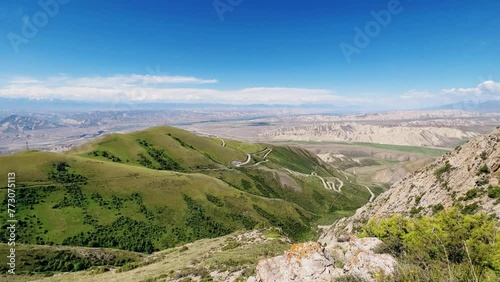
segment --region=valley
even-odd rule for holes
[[[496,121],[494,114],[488,122],[482,117],[464,113],[438,112],[428,122],[440,127],[453,126],[443,130],[433,129],[424,134],[414,122],[412,126],[423,139],[414,138],[408,126],[388,119],[392,113],[344,118],[304,116],[276,120],[260,119],[202,122],[204,130],[199,130],[197,121],[179,127],[159,126],[137,131],[123,123],[122,131],[108,125],[74,126],[16,117],[10,120],[2,139],[15,141],[19,148],[10,147],[8,155],[1,156],[0,174],[16,171],[19,226],[17,236],[23,258],[18,265],[18,281],[92,281],[97,277],[108,280],[140,281],[205,281],[253,281],[269,275],[260,265],[267,259],[271,260],[302,244],[316,240],[328,245],[342,237],[346,230],[357,235],[369,217],[384,217],[389,210],[401,214],[430,216],[438,204],[432,204],[427,208],[419,206],[403,212],[402,198],[395,199],[395,205],[367,217],[363,210],[380,204],[380,197],[416,181],[407,177],[429,170],[429,166],[465,146],[470,146],[468,139],[475,140]],[[372,139],[340,139],[328,133],[347,129],[342,122],[397,128],[397,135],[407,134],[412,142],[390,137],[392,133],[378,135],[382,143],[374,143]],[[306,126],[301,129],[290,127],[290,121],[302,124],[311,117],[314,122],[333,120],[341,127]],[[370,281],[371,274],[364,273],[350,274],[358,265],[341,272],[329,269],[331,275],[359,275]],[[355,255],[360,247],[373,260],[377,255],[369,248],[349,245]],[[472,127],[452,123],[447,118],[456,119],[456,113]],[[490,203],[475,202],[461,208],[490,207]],[[359,127],[349,127],[349,136],[356,136]],[[421,203],[428,203],[424,193],[417,196]],[[28,137],[28,151],[19,144]],[[0,190],[0,198],[7,199],[5,188]],[[282,132],[277,139],[266,132]],[[351,239],[353,244],[365,244],[363,240]],[[44,136],[52,136],[41,143],[35,143]],[[269,263],[270,267],[280,269],[280,264]],[[309,133],[308,128],[327,131]],[[495,178],[490,178],[487,183],[495,186]],[[0,249],[7,250],[7,244],[2,242]],[[487,166],[495,169],[495,160]],[[6,237],[6,231],[0,231],[0,237]],[[74,137],[63,137],[70,131]],[[0,212],[6,214],[4,204]],[[449,179],[446,185],[455,185]],[[449,136],[452,131],[461,133]],[[86,134],[93,129],[96,134]],[[488,190],[483,187],[477,193]],[[360,131],[361,136],[370,136]]]
[[[414,218],[436,214],[440,211],[460,208],[462,213],[475,214],[481,211],[497,213],[497,203],[490,200],[498,184],[498,129],[489,135],[475,137],[454,148],[334,141],[329,142],[296,140],[260,142],[239,141],[221,135],[193,133],[177,127],[160,126],[129,133],[107,133],[62,152],[26,151],[0,156],[0,175],[16,172],[18,232],[16,240],[20,246],[17,281],[91,281],[98,280],[149,281],[211,281],[268,281],[280,278],[269,278],[267,267],[276,268],[275,275],[284,275],[283,262],[273,263],[283,253],[295,256],[296,248],[307,248],[305,258],[327,256],[325,264],[330,260],[328,248],[348,248],[346,256],[365,252],[370,260],[383,259],[387,271],[392,271],[395,260],[386,256],[379,257],[371,248],[378,244],[345,234],[361,234],[370,218],[385,218],[394,213]],[[371,281],[373,272],[354,272],[360,266],[350,265],[342,270],[317,265],[319,272],[327,271],[331,277],[355,275]],[[458,176],[446,176],[450,171],[441,169],[449,162],[454,171],[471,159],[477,160]],[[0,212],[6,216],[6,189],[0,189],[0,198],[4,199]],[[447,196],[433,192],[439,185],[447,187]],[[419,184],[418,192],[398,193]],[[439,184],[430,184],[440,170]],[[327,248],[310,245],[316,239]],[[432,174],[418,181],[413,175]],[[0,244],[1,251],[9,249],[5,241]],[[483,159],[488,172],[480,173]],[[298,275],[304,275],[299,265],[295,266]],[[415,205],[402,203],[415,198]],[[473,155],[479,151],[484,152],[478,157]],[[373,229],[369,235],[378,237]],[[6,238],[4,228],[0,236]]]
[[[371,192],[356,182],[352,175],[338,170],[307,151],[298,147],[242,142],[226,139],[203,137],[172,127],[158,127],[129,134],[115,134],[107,135],[63,153],[28,151],[1,157],[0,174],[16,172],[19,227],[17,242],[22,244],[53,245],[99,248],[111,248],[147,254],[208,238],[215,238],[243,230],[278,228],[280,235],[295,241],[303,241],[317,237],[315,223],[351,214],[371,199]],[[0,197],[6,199],[6,190],[2,188]],[[62,270],[54,266],[43,272]],[[0,209],[6,214],[4,204]],[[82,269],[92,266],[87,263]]]
[[[0,1],[0,31],[4,36],[0,57],[3,72],[0,77],[0,282],[451,282],[500,282],[500,43],[500,1],[401,1],[397,0],[333,1],[269,1],[218,0],[208,1],[68,0]]]

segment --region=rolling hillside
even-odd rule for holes
[[[274,226],[279,228],[284,236],[300,241],[315,238],[314,223],[326,218],[330,220],[351,214],[370,199],[369,191],[353,182],[350,178],[306,151],[299,148],[251,144],[198,136],[183,130],[169,127],[159,127],[126,135],[109,135],[64,154],[37,152],[26,152],[0,157],[0,175],[6,176],[8,172],[16,172],[16,217],[18,221],[17,243],[41,245],[62,245],[101,248],[112,248],[144,253],[170,248],[205,238],[215,238],[240,230]],[[0,189],[2,202],[0,212],[5,218],[7,202],[6,189]],[[4,241],[6,229],[2,228],[0,236]]]

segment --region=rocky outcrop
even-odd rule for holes
[[[322,249],[318,243],[314,242],[307,242],[309,243],[295,244],[284,255],[262,260],[258,263],[256,277],[255,281],[260,281],[264,282],[271,281],[275,282],[286,281],[330,281],[334,269],[331,262],[326,258]]]
[[[387,191],[378,196],[376,200],[358,209],[352,217],[342,219],[323,234],[321,240],[327,242],[335,239],[341,234],[350,234],[371,218],[385,218],[395,215],[415,216],[419,214],[424,215],[429,215],[440,209],[455,206],[467,208],[467,212],[483,212],[489,214],[494,214],[500,219],[500,207],[499,200],[488,196],[489,189],[499,185],[500,169],[500,126],[490,134],[476,138],[441,157],[435,162],[416,172],[411,173],[395,184]]]
[[[343,275],[348,275],[360,278],[365,281],[374,281],[375,278],[392,274],[395,270],[396,262],[395,258],[388,254],[378,254],[374,252],[374,249],[382,243],[378,238],[358,238],[355,236],[351,236],[348,242],[324,242],[326,256],[329,257],[330,261],[334,261],[336,265],[340,265],[344,263],[343,269]]]
[[[372,250],[382,242],[376,238],[359,238],[352,236],[347,242],[332,242],[323,246],[316,242],[310,242],[293,245],[284,255],[262,260],[258,264],[255,276],[248,279],[248,282],[274,282],[297,281],[334,281],[335,279],[347,276],[356,277],[368,281],[375,281],[376,277],[393,273],[396,265],[396,261],[392,256],[385,254],[377,254]]]

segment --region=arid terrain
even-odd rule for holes
[[[0,122],[0,154],[8,154],[25,149],[55,152],[66,151],[100,136],[111,133],[126,133],[158,125],[174,125],[201,135],[228,138],[251,142],[260,142],[298,146],[303,147],[320,156],[323,160],[339,166],[365,183],[378,183],[382,185],[395,183],[406,174],[422,167],[442,154],[470,139],[490,131],[500,123],[500,113],[477,113],[458,110],[414,111],[400,111],[368,114],[346,115],[320,115],[316,114],[290,115],[287,111],[270,112],[266,109],[242,110],[229,109],[216,111],[200,110],[141,111],[124,111],[11,115],[3,114],[4,118]]]
[[[196,131],[224,136],[238,136],[249,140],[262,141],[307,141],[330,142],[354,142],[375,143],[424,147],[452,148],[462,141],[491,131],[500,121],[500,113],[478,113],[453,110],[440,110],[438,111],[405,111],[341,116],[323,115],[288,116],[247,120],[228,123],[224,122],[218,122],[195,124],[187,128]]]

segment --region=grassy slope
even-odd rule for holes
[[[78,156],[47,153],[35,153],[31,152],[2,157],[2,164],[10,164],[0,166],[0,175],[6,175],[8,171],[17,172],[18,198],[35,190],[39,202],[28,206],[17,205],[17,218],[30,225],[19,230],[19,240],[23,241],[23,237],[30,243],[36,243],[31,237],[40,237],[45,242],[62,243],[65,238],[95,229],[91,224],[83,224],[82,218],[87,214],[96,219],[99,225],[108,225],[123,216],[139,221],[172,228],[184,226],[187,209],[183,194],[190,197],[204,208],[207,216],[230,230],[243,229],[244,225],[237,220],[227,220],[232,213],[245,214],[257,222],[265,222],[269,221],[254,211],[253,205],[259,206],[283,221],[290,219],[299,223],[302,222],[297,210],[309,217],[308,212],[292,204],[283,201],[263,198],[237,190],[216,179],[200,174],[188,174],[166,171],[157,171],[144,168],[109,162],[87,159]],[[47,174],[51,169],[51,164],[57,162],[67,162],[73,170],[89,179],[88,184],[81,186],[82,192],[88,203],[82,207],[68,207],[53,209],[55,205],[61,202],[64,197],[71,198],[71,196],[62,185],[47,180]],[[108,206],[99,206],[97,202],[91,199],[92,193],[98,193],[106,202],[111,202],[113,196],[122,199],[129,197],[134,193],[138,193],[148,210],[153,213],[154,218],[150,221],[140,210],[140,205],[132,201],[127,201],[119,208]],[[206,200],[206,194],[216,195],[225,206],[219,207]],[[56,187],[55,191],[42,193],[40,189],[50,184]],[[163,248],[160,237],[154,244],[158,248]],[[3,188],[1,194],[6,192]],[[5,209],[4,204],[0,209]]]
[[[238,273],[240,277],[247,277],[252,274],[259,259],[280,255],[285,251],[289,249],[290,245],[287,240],[279,236],[266,235],[259,232],[254,234],[238,233],[213,239],[204,239],[184,246],[155,253],[145,258],[139,263],[132,263],[120,268],[111,269],[111,271],[96,274],[95,270],[68,273],[43,279],[41,281],[118,281],[122,282],[129,281],[167,281],[189,277],[208,278],[208,271],[217,270],[221,272]],[[27,280],[33,277],[23,276]],[[258,241],[253,239],[258,237]]]
[[[136,140],[145,139],[152,143],[154,147],[160,147],[168,151],[168,155],[181,164],[182,168],[189,171],[195,171],[218,178],[233,187],[256,195],[273,198],[281,198],[299,205],[315,213],[324,213],[338,200],[342,200],[340,204],[352,210],[365,203],[369,196],[365,189],[350,183],[346,183],[346,197],[337,195],[325,190],[319,179],[315,178],[308,179],[300,178],[296,180],[300,183],[305,184],[312,189],[297,192],[282,185],[276,179],[276,173],[286,168],[309,175],[313,170],[322,177],[342,178],[343,175],[306,150],[295,147],[274,147],[272,152],[268,156],[270,162],[261,164],[274,170],[265,172],[257,167],[250,169],[227,169],[227,165],[232,161],[237,160],[242,161],[246,159],[246,154],[261,151],[269,146],[262,144],[250,144],[226,139],[226,147],[222,147],[219,139],[198,136],[180,129],[168,127],[158,127],[128,135],[113,135],[84,148],[77,151],[82,155],[87,156],[94,150],[107,150],[124,160],[129,160],[129,164],[140,165],[134,160],[134,155],[141,153],[147,155],[144,149],[137,144]],[[253,155],[252,159],[262,160],[263,153]],[[125,144],[121,144],[123,139],[129,140]]]
[[[52,246],[28,245],[16,245],[16,276],[6,274],[8,268],[7,264],[8,260],[5,255],[0,257],[0,269],[2,269],[0,276],[0,281],[21,281],[36,280],[39,276],[28,276],[28,274],[43,272],[45,276],[62,271],[67,271],[73,269],[75,265],[81,270],[99,266],[107,266],[120,267],[127,264],[143,261],[146,257],[144,254],[112,249]],[[0,244],[0,253],[7,254],[11,247],[6,244]]]
[[[70,153],[77,153],[83,156],[89,157],[93,157],[92,151],[106,151],[118,157],[125,163],[136,165],[140,165],[138,161],[138,155],[143,154],[154,163],[154,159],[149,156],[146,149],[137,142],[137,140],[146,140],[158,148],[165,150],[166,154],[181,165],[184,170],[195,170],[207,167],[217,167],[217,165],[229,165],[231,161],[238,160],[244,161],[247,158],[246,153],[256,152],[263,149],[263,146],[256,144],[248,144],[235,141],[226,141],[226,147],[222,147],[219,139],[198,136],[183,130],[171,127],[158,127],[125,135],[117,134],[108,135],[101,139],[85,145],[74,150]],[[102,156],[97,158],[104,159]]]
[[[17,218],[22,226],[18,231],[18,242],[34,244],[62,244],[109,247],[140,251],[151,251],[170,247],[203,238],[220,236],[238,230],[271,225],[282,227],[286,235],[298,240],[310,239],[313,234],[308,223],[323,217],[337,217],[349,214],[368,201],[369,193],[362,187],[344,179],[345,176],[306,151],[290,147],[274,147],[268,162],[251,168],[237,168],[229,164],[235,160],[245,161],[247,153],[254,153],[267,148],[265,144],[249,144],[225,139],[227,147],[222,147],[219,139],[196,136],[186,131],[169,127],[160,127],[125,135],[110,135],[63,154],[35,152],[27,152],[0,157],[0,176],[5,177],[10,170],[17,173]],[[318,177],[292,176],[284,168],[307,174],[313,171],[328,179],[342,178],[345,184],[341,194],[324,189]],[[139,153],[148,158],[153,165],[159,166],[163,157],[178,164],[177,171],[160,171],[144,167],[138,159]],[[66,163],[70,166],[60,174],[83,177],[72,186],[47,177],[58,170],[52,165]],[[150,154],[152,147],[156,151],[165,150],[159,161]],[[0,199],[5,198],[6,190],[0,188]],[[0,212],[5,217],[6,204],[1,205]],[[141,145],[140,140],[147,141],[148,146]],[[103,157],[102,152],[107,152],[107,157]],[[260,153],[255,159],[264,157]]]

